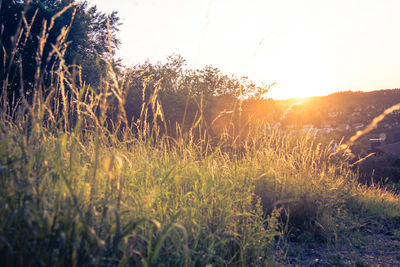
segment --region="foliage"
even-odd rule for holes
[[[26,97],[31,100],[35,90],[42,84],[49,87],[54,85],[54,73],[59,67],[59,60],[65,61],[66,65],[70,66],[69,72],[78,72],[70,68],[73,63],[82,67],[81,77],[74,77],[74,79],[80,79],[95,86],[99,85],[100,77],[105,75],[106,67],[101,58],[113,56],[108,47],[108,33],[110,33],[111,48],[116,48],[120,44],[116,35],[120,23],[116,12],[107,15],[98,11],[95,6],[89,7],[87,2],[76,2],[72,0],[57,1],[53,0],[20,1],[12,0],[1,0],[0,20],[4,29],[1,33],[0,54],[2,63],[0,69],[2,80],[3,93],[7,89],[10,104],[21,96],[21,88]]]
[[[173,136],[177,136],[177,123],[180,129],[186,132],[199,117],[203,127],[211,136],[218,137],[225,131],[230,131],[232,135],[238,134],[240,121],[233,119],[241,116],[245,120],[257,113],[257,118],[265,121],[271,108],[272,101],[260,100],[260,94],[267,91],[266,87],[256,85],[245,77],[239,78],[226,75],[216,68],[209,66],[195,70],[185,68],[185,61],[180,55],[172,55],[163,63],[153,64],[149,62],[135,66],[127,70],[127,78],[130,82],[126,92],[126,100],[124,104],[129,122],[137,123],[142,114],[142,107],[157,95],[157,105],[162,105],[166,131]],[[252,103],[259,101],[259,108],[255,111]],[[148,115],[150,121],[153,117],[151,109]],[[246,96],[247,100],[239,99]]]

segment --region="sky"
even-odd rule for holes
[[[89,0],[89,5],[95,5],[103,12],[117,11],[123,24],[119,36],[122,42],[117,56],[121,57],[126,65],[135,65],[149,60],[154,63],[159,61],[164,62],[169,55],[180,54],[185,59],[188,68],[202,68],[207,65],[219,68],[222,73],[239,77],[246,76],[257,83],[266,85],[277,82],[266,96],[278,99],[324,95],[338,91],[357,90],[367,91],[371,90],[400,88],[400,0],[112,0]]]

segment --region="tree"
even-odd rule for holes
[[[54,74],[54,66],[62,61],[66,67],[74,64],[82,66],[82,79],[93,86],[98,85],[100,78],[106,71],[105,64],[100,58],[112,58],[114,55],[112,51],[117,48],[120,42],[116,35],[120,25],[119,18],[116,12],[109,14],[99,12],[95,6],[89,7],[87,2],[78,2],[74,0],[35,0],[31,1],[11,0],[0,0],[1,4],[0,15],[1,26],[0,47],[0,73],[3,83],[3,95],[6,91],[9,99],[20,97],[20,88],[23,87],[24,94],[28,95],[38,89],[38,81],[42,85],[48,86]],[[111,49],[109,49],[109,35],[111,39]]]

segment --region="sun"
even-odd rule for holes
[[[333,92],[330,88],[324,87],[323,81],[317,82],[315,80],[310,82],[305,78],[302,80],[297,78],[295,81],[289,80],[284,80],[284,79],[280,82],[278,82],[272,87],[266,97],[270,97],[274,99],[282,99],[297,98],[302,99],[314,96],[318,96],[327,95]]]
[[[331,54],[325,43],[318,36],[312,35],[304,36],[304,33],[291,36],[282,37],[279,41],[285,45],[269,49],[267,45],[264,52],[259,54],[260,57],[255,61],[255,67],[267,75],[269,79],[277,83],[270,89],[270,97],[280,99],[297,98],[324,95],[331,93],[337,89],[330,87],[334,82],[338,67],[335,63],[338,63]]]

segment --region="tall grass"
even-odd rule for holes
[[[156,89],[148,102],[143,101],[140,118],[132,126],[128,126],[124,104],[128,81],[113,71],[111,59],[104,59],[108,66],[108,76],[104,78],[102,88],[93,88],[79,81],[79,69],[72,70],[63,61],[64,38],[60,38],[52,53],[59,57],[52,87],[43,88],[39,77],[35,95],[31,102],[23,98],[17,107],[3,92],[0,128],[0,261],[7,266],[54,265],[98,265],[189,266],[224,265],[259,266],[273,264],[279,244],[290,231],[300,239],[305,232],[327,241],[343,233],[353,217],[373,214],[390,218],[400,216],[400,201],[398,196],[379,188],[360,186],[354,173],[340,155],[331,153],[330,144],[320,144],[312,135],[290,136],[264,127],[243,139],[241,145],[227,146],[230,139],[221,139],[218,143],[209,142],[200,116],[193,124],[189,132],[174,138],[161,134],[165,125],[160,101]],[[107,117],[110,106],[116,107],[118,116],[113,122]],[[49,29],[44,23],[43,37]]]

